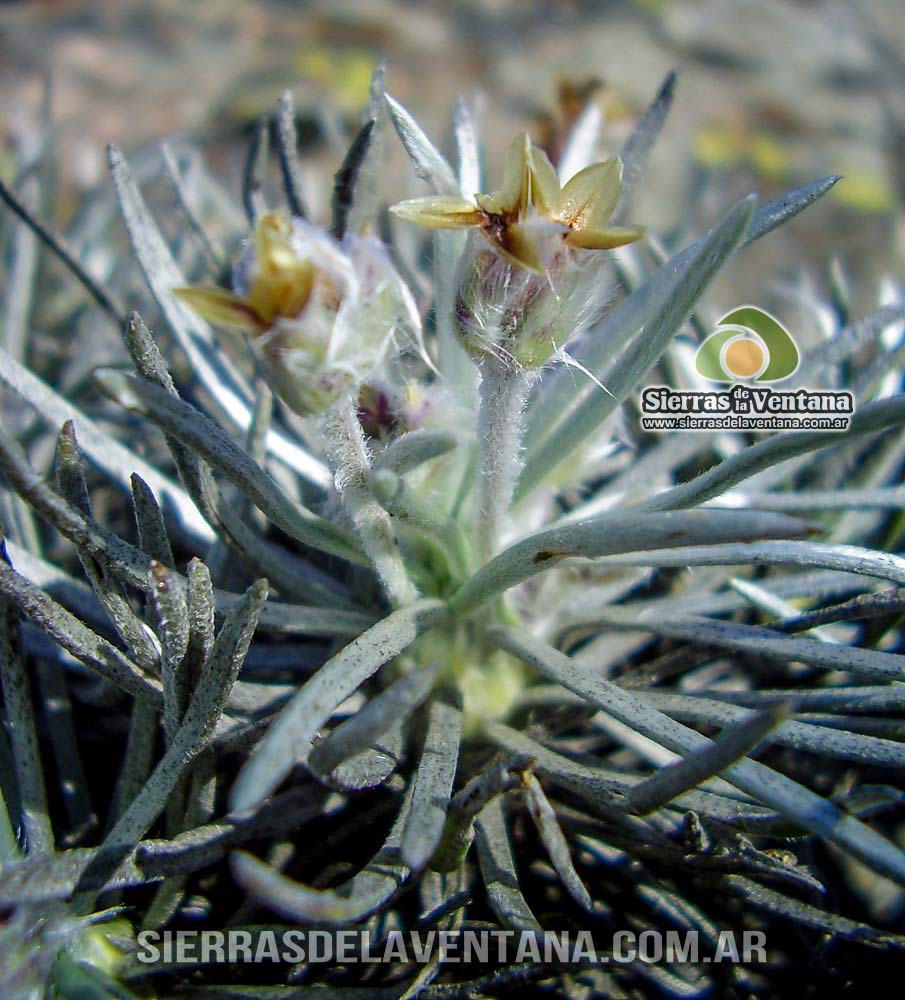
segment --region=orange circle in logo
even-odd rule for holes
[[[763,349],[756,341],[747,339],[740,339],[731,343],[726,350],[724,357],[724,364],[727,371],[736,377],[743,378],[752,376],[762,368],[765,358]]]

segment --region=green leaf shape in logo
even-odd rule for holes
[[[755,306],[746,305],[727,313],[718,323],[717,330],[702,343],[696,356],[696,369],[706,378],[717,381],[733,381],[721,363],[722,350],[726,342],[742,333],[748,332],[765,346],[768,356],[767,368],[753,381],[760,382],[772,382],[787,378],[796,371],[799,363],[799,353],[794,340],[774,316]]]

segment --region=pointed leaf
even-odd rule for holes
[[[463,720],[461,712],[437,698],[430,706],[427,731],[420,761],[413,782],[412,808],[407,821],[401,844],[402,859],[408,867],[415,871],[421,870],[428,862],[436,849],[442,835],[456,771]]]
[[[432,187],[438,194],[459,195],[460,191],[454,172],[446,160],[434,146],[406,108],[388,94],[385,97],[397,133],[411,160],[418,176]]]
[[[616,215],[621,217],[630,200],[647,160],[648,156],[662,129],[671,108],[678,74],[674,69],[668,74],[655,97],[635,126],[624,146],[621,155],[624,166],[623,177],[623,200]]]
[[[811,533],[811,527],[804,522],[783,515],[706,509],[687,513],[684,518],[654,518],[649,515],[610,513],[586,521],[545,529],[516,542],[478,570],[451,599],[451,606],[460,612],[474,608],[492,597],[571,556],[597,557],[633,549],[658,549],[689,545],[711,546],[730,538],[734,541],[751,541],[770,536],[795,537]]]
[[[404,650],[424,631],[441,619],[447,612],[446,606],[438,601],[426,600],[401,608],[373,626],[346,646],[305,683],[281,712],[240,772],[230,796],[231,809],[240,812],[258,805],[271,794],[297,763],[306,761],[317,733],[336,708],[385,663]]]
[[[723,776],[740,789],[765,804],[782,812],[808,830],[833,842],[875,870],[905,885],[905,853],[866,825],[787,777],[748,758],[729,766]],[[643,697],[620,688],[551,647],[511,629],[494,628],[491,634],[502,647],[638,733],[677,753],[688,754],[711,744],[701,733],[678,724],[644,702]]]

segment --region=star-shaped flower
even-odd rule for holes
[[[277,318],[296,319],[304,309],[311,297],[316,275],[312,262],[299,256],[291,241],[292,230],[290,221],[276,212],[262,215],[256,226],[254,234],[254,265],[245,295],[218,288],[193,286],[174,288],[174,294],[201,316],[218,327],[236,330],[249,335],[261,334],[269,329]]]
[[[548,235],[558,236],[571,248],[594,250],[609,249],[633,242],[645,234],[642,226],[606,226],[620,199],[622,164],[618,157],[586,167],[561,187],[555,170],[543,150],[533,146],[526,133],[515,140],[507,153],[501,190],[488,194],[475,194],[474,201],[448,196],[431,196],[403,201],[392,207],[391,211],[398,216],[432,228],[459,229],[477,228],[505,259],[521,268],[542,274],[545,270],[543,249]]]
[[[274,212],[260,217],[247,247],[233,269],[232,290],[193,286],[173,289],[180,300],[215,326],[242,332],[275,392],[291,408],[304,417],[321,413],[345,396],[354,396],[362,384],[376,373],[388,357],[403,347],[414,347],[430,363],[423,346],[420,317],[412,297],[393,266],[385,247],[371,236],[349,233],[340,241],[313,223]]]

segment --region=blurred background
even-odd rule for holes
[[[58,178],[51,222],[67,227],[87,190],[106,182],[105,143],[113,141],[134,157],[172,134],[197,141],[227,187],[238,194],[244,143],[258,115],[274,109],[278,95],[290,86],[299,115],[302,150],[313,214],[326,218],[332,174],[341,159],[344,134],[359,122],[374,64],[386,59],[388,91],[408,106],[438,142],[447,130],[452,103],[459,93],[477,100],[485,126],[489,187],[498,185],[501,157],[514,134],[527,126],[536,138],[551,146],[588,95],[594,95],[606,111],[608,152],[615,152],[670,68],[682,71],[674,109],[640,189],[633,219],[686,242],[690,199],[700,202],[692,224],[708,226],[737,198],[753,190],[767,196],[831,172],[846,175],[824,202],[749,251],[720,279],[732,286],[719,300],[758,298],[763,285],[803,267],[819,276],[836,254],[853,284],[855,306],[876,304],[881,276],[901,271],[905,133],[905,23],[898,0],[786,0],[637,0],[630,2],[491,0],[451,3],[398,0],[316,0],[310,2],[187,0],[46,2],[0,3],[0,176],[12,181],[24,145],[36,142],[43,113],[53,121]],[[394,140],[385,198],[421,193]]]

